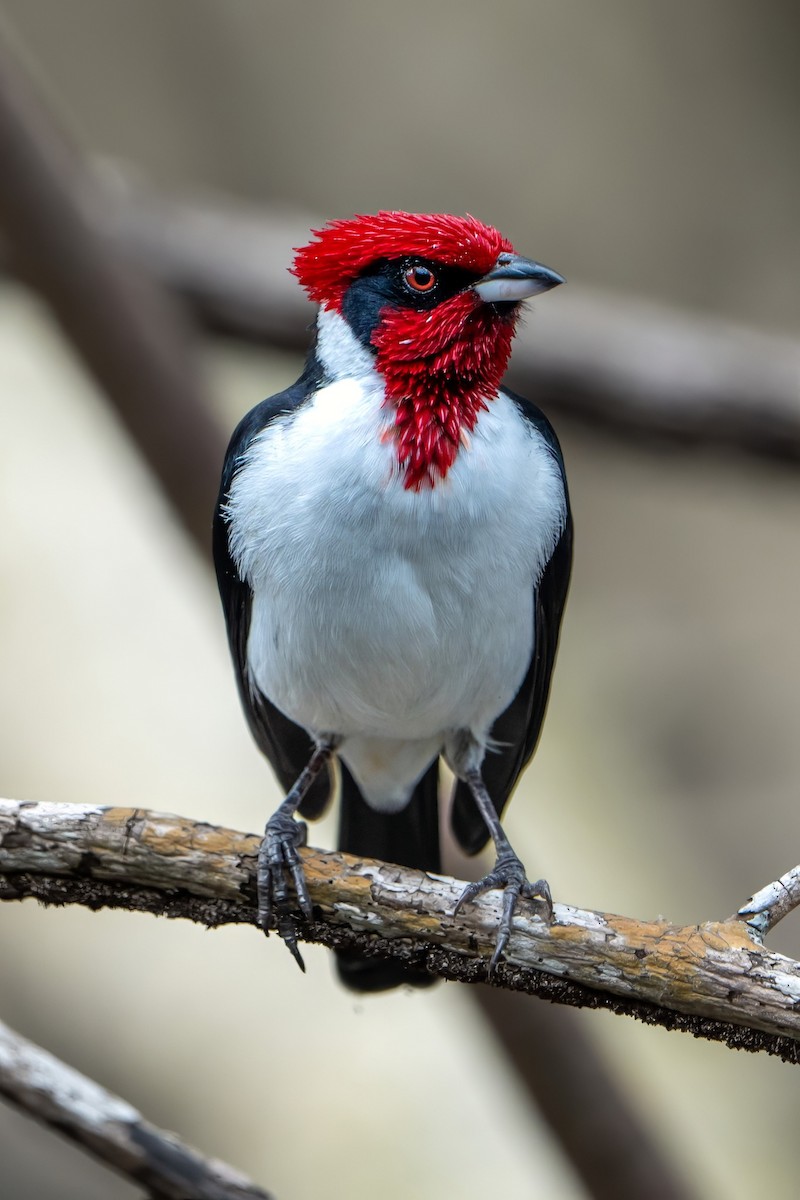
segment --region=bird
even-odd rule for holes
[[[290,270],[317,308],[312,343],[300,379],[248,412],[233,433],[223,467],[213,535],[216,570],[238,690],[252,735],[273,769],[286,797],[267,822],[257,861],[258,923],[266,934],[273,924],[302,968],[298,911],[310,919],[312,907],[298,849],[306,840],[306,824],[324,811],[339,785],[339,849],[431,872],[440,870],[438,805],[442,762],[453,772],[450,826],[463,851],[474,855],[492,838],[497,858],[491,872],[463,889],[455,911],[487,890],[501,889],[504,899],[488,975],[504,957],[519,897],[540,901],[545,919],[552,920],[552,897],[546,880],[530,881],[500,822],[507,800],[537,744],[546,708],[572,562],[572,520],[562,451],[545,414],[502,383],[523,301],[565,282],[555,270],[517,254],[509,240],[473,216],[388,210],[330,220],[297,250]],[[341,981],[360,993],[431,981],[423,965],[336,952]]]

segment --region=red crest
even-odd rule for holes
[[[321,229],[313,232],[315,240],[297,250],[292,271],[313,301],[338,310],[345,291],[362,270],[375,260],[418,256],[469,270],[480,276],[491,270],[499,254],[512,251],[513,247],[497,230],[469,216],[460,217],[448,214],[422,214],[394,211],[383,211],[375,214],[331,221]]]

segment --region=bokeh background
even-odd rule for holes
[[[566,274],[570,284],[655,300],[795,337],[800,316],[800,153],[796,56],[800,11],[790,2],[604,0],[382,4],[174,0],[0,0],[2,23],[64,125],[88,153],[126,161],[160,188],[219,193],[324,217],[389,207],[470,212],[500,227],[520,249]],[[557,899],[606,910],[689,921],[723,917],[799,859],[800,473],[753,458],[612,436],[553,412],[567,460],[577,532],[576,566],[543,745],[509,809],[509,834],[532,870],[547,873]],[[12,1025],[138,1105],[148,1117],[250,1173],[279,1197],[479,1197],[494,1192],[572,1200],[586,1194],[523,1092],[470,998],[455,986],[360,1000],[340,991],[324,951],[309,947],[304,978],[278,943],[237,927],[213,933],[147,917],[39,909],[32,902],[0,910],[0,1014]],[[278,799],[269,771],[250,741],[238,707],[210,565],[191,548],[130,441],[36,297],[9,278],[0,282],[0,791],[17,798],[146,806],[257,830]],[[800,1162],[794,1068],[597,1013],[566,1014],[591,1039],[670,1159],[700,1198],[794,1193]],[[0,1196],[13,1200],[121,1200],[139,1193],[5,1107],[0,1110]],[[203,338],[197,349],[223,426],[298,375],[297,356]],[[799,923],[788,920],[769,943],[800,958]],[[331,822],[311,831],[315,844],[332,845]]]

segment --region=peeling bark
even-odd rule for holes
[[[555,905],[554,922],[547,926],[534,903],[520,903],[506,957],[490,982],[576,1006],[602,1007],[741,1048],[766,1051],[793,1062],[800,1060],[800,963],[762,947],[742,917],[683,926]],[[123,908],[189,918],[209,926],[235,922],[255,923],[255,861],[260,837],[148,810],[0,801],[0,899],[35,897],[47,903]],[[499,894],[491,892],[452,916],[462,882],[365,859],[306,848],[301,852],[316,920],[297,924],[302,939],[411,961],[445,978],[471,982],[485,981],[500,910]]]

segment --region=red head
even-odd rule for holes
[[[562,278],[541,265],[515,255],[512,245],[498,231],[468,216],[383,212],[331,222],[313,235],[316,239],[297,252],[292,270],[313,301],[344,316],[357,338],[376,353],[376,368],[384,376],[387,401],[395,406],[394,436],[407,487],[417,490],[444,477],[456,458],[463,434],[475,428],[479,414],[496,394],[507,364],[520,300],[560,283]]]

